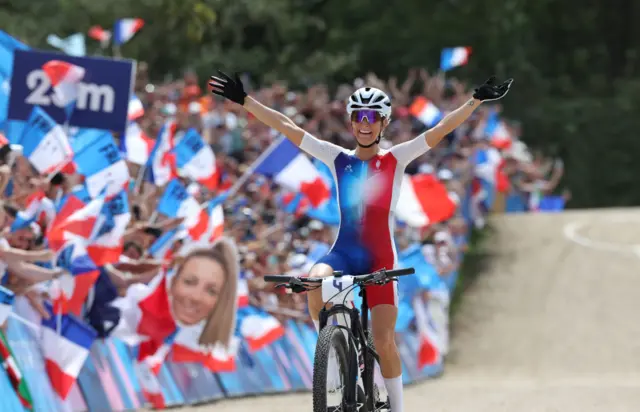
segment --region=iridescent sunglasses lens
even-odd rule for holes
[[[368,123],[372,124],[381,119],[380,115],[377,111],[373,110],[359,110],[352,113],[352,120],[358,123],[360,123],[367,119]]]

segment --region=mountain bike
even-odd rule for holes
[[[281,283],[276,287],[285,287],[295,293],[299,293],[322,288],[322,294],[325,304],[319,315],[320,330],[314,358],[313,383],[313,412],[373,412],[390,410],[388,399],[380,399],[380,391],[374,380],[375,362],[379,363],[379,357],[374,348],[372,334],[369,328],[367,299],[365,285],[380,285],[397,280],[396,276],[415,274],[413,267],[408,269],[383,270],[363,275],[349,276],[337,271],[331,276],[323,278],[294,277],[278,275],[266,275],[264,281]],[[329,380],[329,363],[334,358],[336,362],[340,383],[335,389],[343,389],[336,406],[329,406],[328,398],[336,391]],[[360,310],[347,304],[353,301],[353,291],[359,287],[359,295],[363,298]],[[331,316],[343,316],[344,325],[327,324]],[[336,355],[331,357],[332,350]]]

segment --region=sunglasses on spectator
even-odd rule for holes
[[[366,119],[369,124],[372,124],[382,119],[380,113],[374,110],[359,110],[355,111],[351,114],[351,119],[353,122],[360,123]]]

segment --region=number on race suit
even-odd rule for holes
[[[354,300],[353,293],[355,288],[351,288],[354,278],[351,276],[345,276],[335,277],[331,276],[323,279],[322,286],[322,297],[324,302],[328,302],[340,304],[344,303],[347,304]]]

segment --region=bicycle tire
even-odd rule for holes
[[[363,375],[363,383],[369,382],[369,387],[365,387],[366,407],[364,410],[368,412],[376,412],[381,405],[388,402],[380,400],[380,392],[376,383],[375,382],[375,360],[373,356],[369,355],[366,362],[364,372],[367,379]],[[367,345],[375,351],[375,347],[371,331],[368,332],[367,339]]]
[[[313,380],[313,412],[327,412],[327,384],[329,360],[330,351],[332,347],[335,349],[338,366],[344,386],[342,404],[344,411],[349,410],[345,407],[351,400],[348,394],[356,392],[350,377],[350,364],[348,356],[349,348],[342,329],[336,326],[326,325],[320,332],[317,343],[314,357]]]

